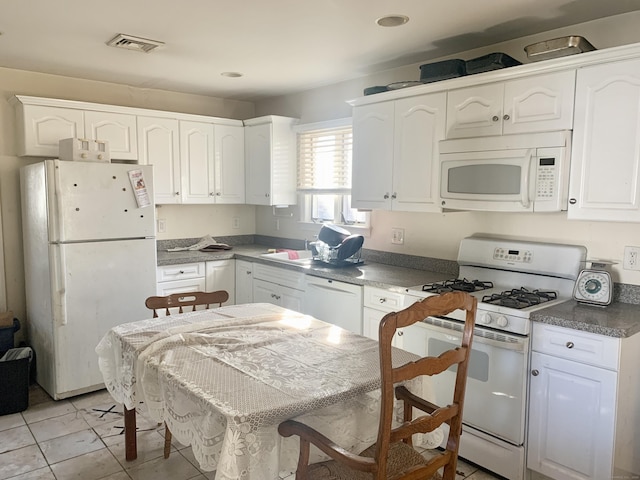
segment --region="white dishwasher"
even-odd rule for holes
[[[363,295],[361,286],[346,283],[334,280],[315,277],[307,275],[305,283],[304,312],[314,317],[358,334],[362,334],[362,303]]]

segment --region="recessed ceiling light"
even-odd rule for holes
[[[409,17],[404,15],[397,15],[387,15],[377,19],[376,22],[379,26],[388,27],[393,27],[400,26],[405,24],[409,21]]]
[[[242,73],[236,72],[223,72],[219,75],[231,78],[235,78],[242,77],[243,75]]]

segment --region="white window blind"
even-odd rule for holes
[[[298,173],[297,188],[301,193],[350,194],[351,186],[352,131],[351,126],[343,126],[339,127],[304,131],[298,134]]]

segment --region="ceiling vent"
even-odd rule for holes
[[[106,43],[109,46],[143,52],[147,53],[156,48],[164,45],[164,42],[156,41],[124,34],[119,34]]]

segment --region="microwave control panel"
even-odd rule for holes
[[[556,172],[556,157],[543,157],[538,159],[536,190],[536,199],[552,198],[557,187],[556,180],[557,175]]]
[[[540,212],[551,211],[566,210],[568,190],[568,159],[562,157],[569,151],[565,148],[538,148],[534,159],[536,168],[535,173],[535,186],[533,186],[534,198],[534,211]]]

